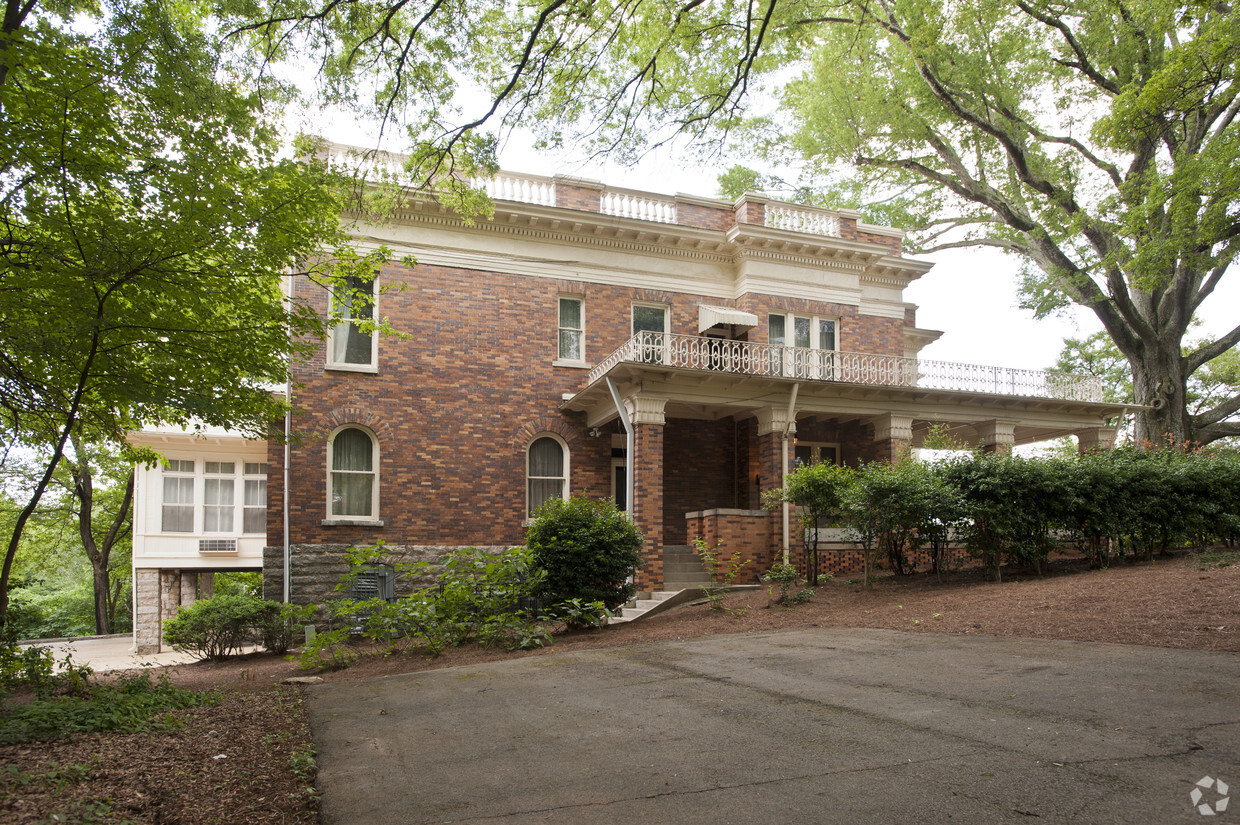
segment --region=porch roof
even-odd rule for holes
[[[974,425],[996,419],[1014,424],[1016,444],[1034,442],[1108,425],[1109,420],[1140,407],[1100,401],[1101,385],[1089,377],[843,352],[784,347],[657,333],[639,333],[590,372],[585,387],[564,401],[562,409],[585,413],[588,427],[602,426],[618,416],[606,379],[611,378],[622,398],[639,397],[663,401],[665,417],[706,420],[750,417],[767,408],[786,408],[796,384],[796,416],[859,422],[892,413],[913,417],[915,446],[930,424],[942,424],[967,442],[975,436]]]

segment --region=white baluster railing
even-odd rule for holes
[[[601,212],[605,214],[654,222],[674,224],[676,220],[676,205],[674,200],[626,190],[606,189],[601,196]]]
[[[840,237],[840,224],[838,216],[828,211],[767,203],[765,209],[764,226],[791,231],[833,237]]]
[[[780,346],[667,333],[641,332],[632,337],[592,369],[587,378],[587,385],[599,380],[618,364],[625,362],[757,376],[784,377],[802,381],[825,381],[878,386],[920,388],[1093,402],[1103,401],[1101,381],[1095,377],[1022,369],[1015,369],[872,354]]]
[[[493,199],[535,204],[552,207],[556,205],[556,192],[554,179],[504,172],[500,172],[491,178],[477,178],[471,181],[473,185],[482,189]]]

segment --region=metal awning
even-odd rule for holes
[[[699,334],[715,326],[736,326],[748,329],[758,326],[759,322],[757,315],[732,308],[703,305],[699,305]]]

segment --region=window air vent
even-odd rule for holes
[[[237,549],[236,539],[199,539],[199,553],[235,553]]]

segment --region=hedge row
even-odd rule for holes
[[[1029,564],[1041,568],[1049,552],[1067,542],[1077,545],[1097,568],[1108,566],[1117,555],[1128,554],[1143,559],[1171,548],[1235,542],[1240,535],[1240,454],[1227,450],[1208,452],[1146,451],[1122,447],[1075,458],[1024,457],[977,453],[929,464],[912,458],[893,464],[871,463],[854,470],[844,467],[802,467],[790,476],[788,487],[776,494],[797,503],[805,523],[830,524],[852,528],[857,539],[872,552],[885,555],[896,573],[907,570],[906,553],[929,545],[936,560],[945,558],[947,540],[961,542],[998,575],[1003,563]]]

